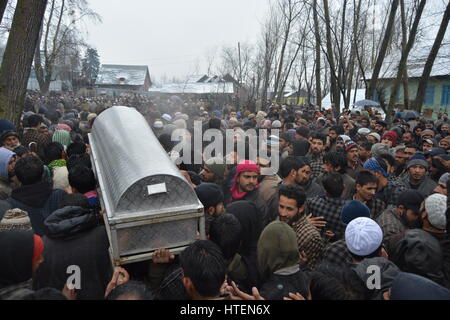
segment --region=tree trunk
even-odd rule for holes
[[[42,89],[44,85],[44,71],[42,65],[41,48],[40,46],[42,38],[43,32],[43,23],[42,25],[39,34],[38,41],[35,52],[34,61],[34,68],[36,76],[36,78],[38,82],[41,93],[45,94],[47,94],[42,92]]]
[[[316,65],[315,71],[316,85],[316,96],[317,104],[321,109],[322,105],[322,101],[321,78],[321,39],[319,25],[318,14],[317,9],[318,3],[317,5],[317,0],[314,0],[313,5],[314,32],[315,34],[315,43]]]
[[[23,108],[27,84],[38,39],[40,30],[45,12],[47,0],[18,0],[12,24],[11,31],[9,35],[2,64],[0,70],[0,118],[9,120],[18,125]]]
[[[344,59],[343,54],[344,56],[344,43],[346,27],[345,19],[346,17],[348,0],[344,0],[342,11],[341,37],[340,41],[339,50],[339,56],[338,79],[339,87],[345,89],[343,90],[345,91],[346,83],[345,78],[346,76]],[[344,92],[343,96],[344,100],[344,108],[348,107],[347,106],[345,96],[345,92]]]
[[[1,24],[3,16],[5,12],[8,1],[9,0],[0,0],[0,24]]]
[[[351,51],[350,55],[349,64],[349,69],[347,77],[347,92],[345,98],[344,96],[345,102],[345,106],[348,107],[350,106],[353,80],[354,72],[355,72],[356,48],[358,42],[359,32],[358,28],[360,20],[360,16],[361,6],[362,0],[358,0],[358,5],[356,5],[356,1],[354,0],[353,4],[354,4],[355,9],[353,28],[353,35],[354,41],[352,41]],[[354,88],[357,89],[357,84]],[[358,78],[356,80],[358,83]]]
[[[431,73],[434,63],[440,48],[448,26],[450,17],[450,2],[449,2],[445,11],[441,25],[430,53],[425,66],[422,76],[420,80],[417,94],[415,107],[418,112],[422,112],[422,104],[424,100],[427,86]]]
[[[426,4],[426,0],[421,0],[421,1],[417,10],[413,25],[411,29],[408,41],[404,50],[401,57],[400,63],[398,68],[397,77],[394,83],[394,86],[391,92],[389,105],[388,108],[388,114],[392,114],[394,109],[395,101],[402,79],[405,74],[405,70],[407,69],[407,62],[409,54],[412,49],[414,45],[418,27]]]
[[[296,61],[298,55],[301,48],[302,44],[299,44],[296,49],[296,51],[293,58],[292,58],[290,62],[284,78],[281,84],[278,95],[282,97],[286,87],[289,76],[292,70],[292,68],[294,64]]]
[[[393,0],[392,4],[389,18],[387,26],[385,32],[384,37],[378,56],[374,69],[372,73],[372,77],[370,82],[369,89],[366,93],[366,98],[371,99],[373,92],[377,89],[377,85],[378,79],[384,59],[386,55],[388,47],[392,37],[393,29],[395,21],[396,14],[399,4],[399,0]]]
[[[406,52],[407,42],[408,41],[407,34],[407,30],[408,30],[407,26],[405,10],[405,0],[401,0],[400,4],[401,12],[402,35],[402,50]],[[403,78],[404,103],[405,110],[409,110],[409,90],[408,85],[409,87],[408,74],[407,65],[405,65],[402,72],[403,72],[402,78]]]
[[[331,29],[330,14],[329,9],[328,0],[323,0],[325,20],[326,24],[327,53],[327,58],[330,66],[331,78],[331,91],[332,101],[334,104],[334,114],[337,119],[340,113],[340,91],[338,87],[335,64],[334,62],[334,58],[332,44],[331,33]]]

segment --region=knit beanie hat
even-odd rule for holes
[[[393,147],[395,147],[397,143],[398,137],[397,133],[394,131],[388,131],[383,135],[382,139],[387,139],[392,142]]]
[[[348,224],[352,221],[357,218],[363,217],[370,218],[370,210],[366,205],[359,201],[355,200],[349,202],[342,207],[341,214],[341,220],[342,220],[344,224]]]
[[[385,169],[382,167],[376,158],[371,158],[364,163],[364,169],[371,171],[378,172],[382,173],[384,177],[388,178],[389,176]]]
[[[417,153],[408,161],[407,165],[407,169],[411,169],[410,168],[418,165],[422,166],[426,169],[430,168],[429,167],[429,165],[424,155],[419,153]]]
[[[446,173],[444,174],[440,177],[439,182],[442,183],[446,184],[448,181],[449,179],[450,181],[450,173]]]
[[[216,207],[219,203],[224,202],[224,195],[221,189],[218,185],[211,183],[201,183],[195,190],[197,196],[202,203],[205,209],[205,211],[211,207]]]
[[[408,189],[401,193],[398,198],[397,202],[397,206],[403,205],[406,209],[409,209],[415,211],[419,211],[421,206],[425,199],[425,197],[418,190]]]
[[[0,223],[0,231],[23,230],[32,230],[30,219],[27,212],[23,211],[19,209],[11,209],[6,211]]]
[[[372,133],[371,133],[367,136],[371,136],[373,137],[379,142],[381,142],[381,137],[378,133],[374,132]]]
[[[399,300],[403,301],[410,300],[414,301],[423,300],[450,300],[450,290],[437,284],[437,283],[433,281],[415,274],[407,273],[400,273],[395,279],[391,287],[390,300]]]
[[[359,149],[359,147],[356,143],[351,140],[350,140],[345,143],[345,151],[348,152],[353,149]]]
[[[431,136],[431,138],[434,138],[435,136],[435,132],[431,130],[427,129],[427,130],[422,131],[421,136],[422,139],[425,136]]]
[[[425,200],[425,209],[428,215],[428,219],[431,225],[436,228],[442,230],[446,230],[447,221],[446,217],[447,205],[447,196],[440,194],[433,194]]]
[[[14,136],[19,139],[20,139],[20,137],[18,133],[14,131],[5,131],[4,133],[0,135],[0,143],[3,144],[5,139],[9,137]]]
[[[388,146],[384,144],[379,143],[374,145],[373,144],[372,151],[371,149],[373,157],[378,157],[383,154],[389,154],[389,146]]]
[[[348,250],[352,253],[356,255],[361,257],[368,256],[374,253],[381,246],[383,239],[383,232],[381,228],[374,220],[365,217],[361,217],[354,220],[349,223],[346,229],[345,234],[345,240]]]
[[[281,122],[279,120],[275,120],[274,122],[273,120],[272,127],[274,129],[280,129],[282,126]]]
[[[0,119],[0,134],[6,131],[17,131],[16,127],[14,125],[11,121],[3,119]]]
[[[52,141],[61,143],[62,145],[66,147],[70,145],[72,143],[71,136],[69,132],[64,130],[56,130],[53,134]]]
[[[226,164],[224,159],[217,157],[209,159],[205,162],[205,166],[218,177],[223,180],[225,174],[226,168]]]

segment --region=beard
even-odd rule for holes
[[[406,216],[407,215],[401,215],[401,220],[406,227],[410,229],[421,229],[423,226],[423,222],[420,216],[418,216],[416,220],[412,221],[408,220]]]

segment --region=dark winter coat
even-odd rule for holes
[[[11,197],[7,200],[12,208],[18,208],[24,211],[28,212],[33,230],[37,235],[42,236],[46,235],[48,233],[48,229],[44,224],[44,220],[60,207],[60,203],[65,192],[65,191],[57,189],[53,190],[51,185],[47,182],[41,182],[31,185],[22,186],[12,191]]]
[[[39,268],[32,288],[36,290],[43,288],[50,287],[61,290],[70,276],[74,274],[68,270],[69,265],[79,267],[81,288],[76,292],[79,300],[103,299],[106,287],[112,277],[112,268],[109,255],[109,243],[105,226],[101,224],[101,217],[93,211],[77,207],[66,207],[55,212],[45,220],[45,224],[50,233],[44,238],[44,261]]]

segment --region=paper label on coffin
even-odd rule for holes
[[[163,184],[151,185],[147,186],[148,194],[149,196],[163,193],[167,193],[166,183],[165,185],[165,183],[161,183]]]

